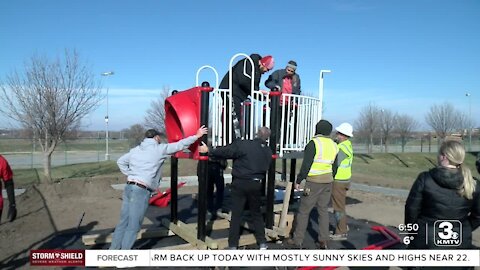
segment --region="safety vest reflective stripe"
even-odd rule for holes
[[[335,176],[335,180],[340,181],[350,180],[352,174],[351,172],[351,168],[353,160],[353,150],[351,142],[347,140],[338,145],[339,149],[344,153],[345,153],[346,157],[341,163],[337,169],[337,172]]]
[[[322,163],[333,164],[333,161],[330,160],[316,159],[315,158],[314,162]]]
[[[333,172],[333,170],[332,169],[328,170],[312,170],[312,168],[309,172],[308,176],[309,174],[309,176],[320,175]]]
[[[308,176],[314,176],[332,173],[332,165],[338,152],[338,147],[335,142],[329,138],[325,137],[315,137],[311,139],[314,142],[316,151],[314,159],[311,167],[309,171]]]

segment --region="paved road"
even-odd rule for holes
[[[105,152],[89,151],[68,151],[66,152],[62,152],[54,153],[52,157],[52,166],[57,166],[71,164],[94,162],[105,161]],[[43,165],[43,158],[42,153],[38,152],[32,153],[16,153],[14,154],[10,153],[2,154],[9,162],[12,168],[41,168]],[[110,153],[110,159],[115,160],[119,158],[123,153]]]

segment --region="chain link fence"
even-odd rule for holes
[[[106,160],[106,142],[105,138],[89,138],[83,139],[68,140],[59,144],[52,155],[52,166],[56,166],[81,163],[96,162],[101,162]],[[13,168],[41,168],[43,165],[43,153],[39,144],[29,139],[11,138],[13,139],[0,138],[0,152],[9,162]],[[130,150],[129,141],[125,139],[109,139],[109,160],[115,160]]]
[[[56,166],[81,163],[96,162],[102,162],[106,160],[106,143],[105,138],[88,138],[82,139],[69,140],[58,145],[52,156],[52,166]],[[8,138],[0,138],[0,152],[9,162],[13,168],[41,168],[43,165],[43,154],[40,146],[30,139]],[[387,153],[398,153],[405,152],[409,153],[422,152],[427,152],[437,153],[441,140],[432,137],[430,140],[428,138],[409,140],[402,151],[401,139],[392,139],[388,144]],[[131,142],[126,139],[109,139],[109,156],[110,160],[117,160],[120,156],[129,151]],[[463,142],[468,152],[480,152],[480,141],[478,136],[472,138],[472,143],[469,142],[469,138],[464,139]],[[365,139],[353,138],[353,146],[356,153],[368,153],[368,147]],[[378,140],[375,140],[372,149],[372,153],[385,153],[385,145]]]

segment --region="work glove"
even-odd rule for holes
[[[7,215],[7,219],[11,222],[12,222],[16,219],[17,215],[17,210],[15,205],[10,205],[8,211]]]

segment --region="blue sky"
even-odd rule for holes
[[[92,66],[96,74],[112,70],[116,74],[103,80],[104,86],[109,88],[110,127],[115,131],[143,121],[145,112],[164,86],[182,90],[192,87],[195,83],[195,71],[205,64],[216,68],[221,78],[227,70],[230,58],[238,52],[268,54],[275,56],[276,68],[283,68],[289,59],[297,60],[303,91],[315,96],[318,92],[319,70],[328,68],[333,72],[325,76],[325,118],[337,125],[343,121],[354,122],[361,108],[372,103],[395,112],[410,114],[424,125],[424,115],[432,105],[448,101],[464,113],[469,114],[469,100],[464,94],[469,91],[473,117],[480,115],[480,1],[411,0],[401,1],[372,0],[292,1],[209,1],[95,0],[73,1],[52,0],[34,1],[0,1],[0,79],[15,69],[21,69],[24,62],[34,54],[43,54],[54,57],[62,54],[65,48],[77,50]],[[105,102],[83,122],[86,129],[103,129],[106,107]],[[7,127],[7,122],[2,118],[0,127]],[[207,71],[203,79],[213,80]],[[480,124],[477,116],[475,124]]]

